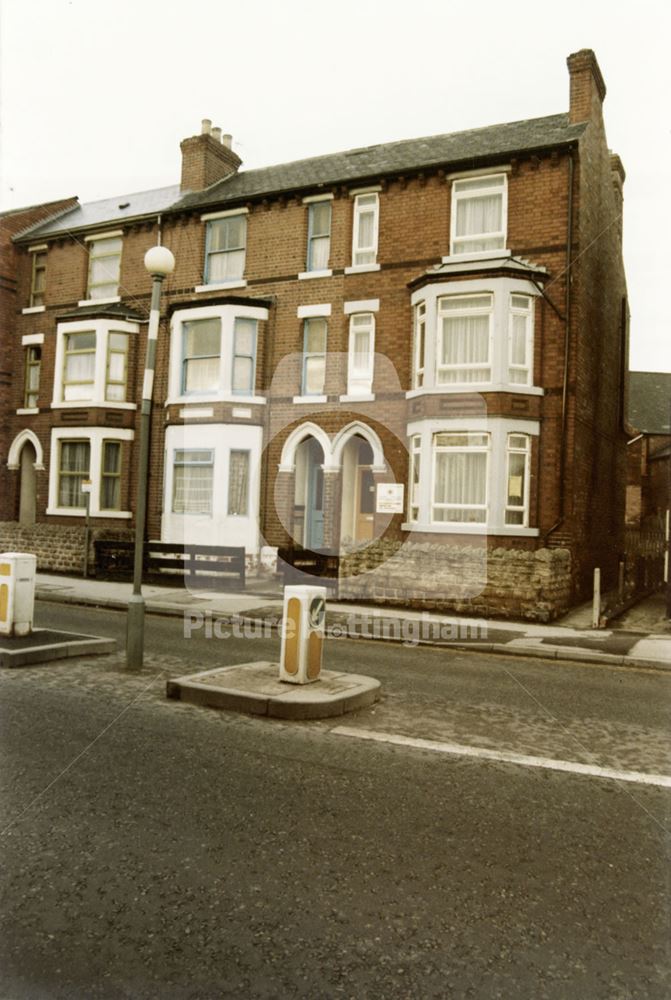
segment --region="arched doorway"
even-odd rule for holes
[[[25,527],[34,525],[36,518],[36,473],[35,468],[37,460],[36,450],[31,441],[27,440],[21,449],[19,460],[20,483],[19,494],[19,523]]]
[[[321,549],[324,544],[324,452],[320,443],[314,437],[308,436],[296,447],[295,458],[294,541],[307,549],[316,550]]]
[[[373,472],[374,456],[371,444],[358,433],[348,439],[342,450],[342,501],[341,524],[341,544],[346,547],[350,545],[360,545],[372,540],[374,536],[375,504],[375,482]]]

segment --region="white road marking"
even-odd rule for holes
[[[341,726],[330,730],[336,735],[455,755],[560,771],[613,780],[671,788],[671,776],[660,774],[619,770],[576,762],[521,754],[508,751],[499,751],[478,747],[407,737],[402,735]]]

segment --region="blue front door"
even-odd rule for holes
[[[318,549],[323,547],[324,541],[323,481],[324,475],[322,465],[323,457],[321,453],[321,449],[318,445],[317,448],[312,448],[309,454],[306,512],[306,537],[305,544],[308,549]]]

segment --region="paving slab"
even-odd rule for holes
[[[28,635],[17,637],[0,636],[0,667],[18,667],[68,658],[111,653],[117,650],[116,641],[108,638],[70,632],[36,628]]]
[[[381,685],[379,681],[367,676],[322,669],[319,680],[305,685],[296,685],[279,680],[279,664],[268,661],[256,661],[248,663],[210,670],[169,680],[166,686],[167,697],[205,706],[250,714],[296,720],[322,719],[337,716],[372,705],[380,697]]]

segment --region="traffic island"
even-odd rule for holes
[[[278,677],[278,663],[258,661],[222,668],[218,668],[170,680],[166,689],[167,697],[203,706],[288,720],[311,720],[329,718],[370,706],[378,700],[381,686],[378,680],[362,675],[326,670],[320,672],[318,683],[302,685],[287,684]]]
[[[28,634],[19,636],[10,636],[0,635],[0,667],[18,667],[44,663],[67,658],[113,653],[116,649],[116,642],[111,639],[75,633],[36,628]]]

